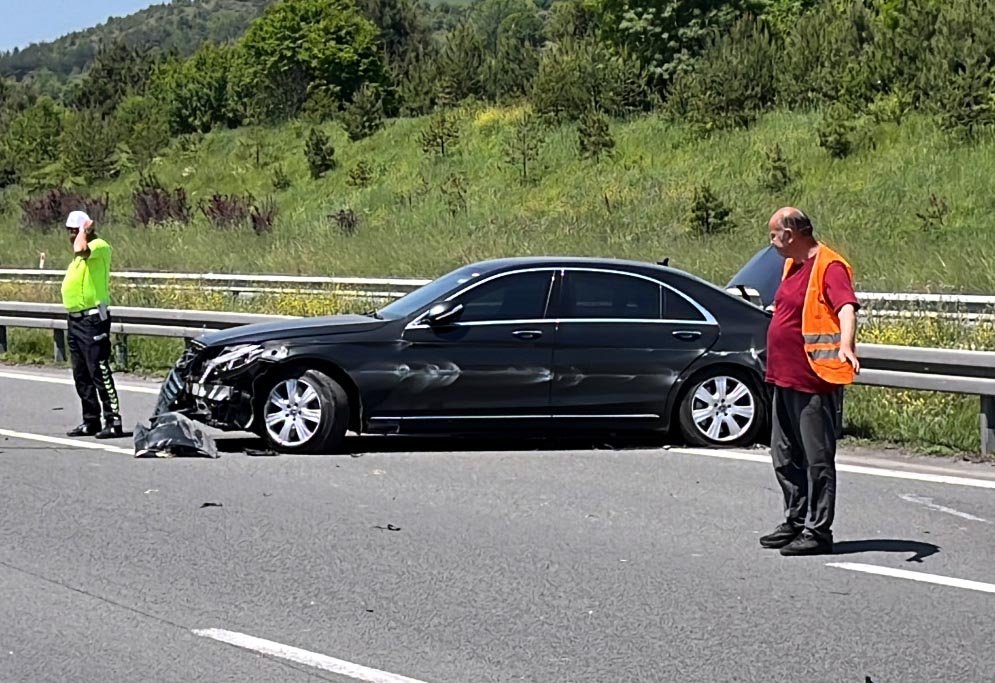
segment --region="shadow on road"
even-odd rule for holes
[[[615,450],[659,448],[671,445],[676,447],[683,445],[662,437],[618,436],[586,437],[525,436],[506,437],[496,436],[449,437],[404,435],[406,436],[347,436],[341,454],[356,457],[367,454],[434,452],[478,452],[499,451],[526,452],[530,451]],[[279,455],[269,450],[262,439],[253,437],[220,437],[215,440],[219,451],[227,453],[244,453],[254,457]]]
[[[911,557],[907,558],[905,562],[921,562],[925,558],[940,552],[940,548],[933,544],[915,541],[888,539],[868,539],[868,540],[836,542],[833,547],[833,555],[842,555],[875,552],[904,553],[912,553]]]

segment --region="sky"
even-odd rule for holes
[[[103,22],[112,16],[124,16],[154,4],[161,4],[166,0],[0,0],[0,52],[18,47],[22,48],[33,42],[41,42],[51,40],[70,32],[86,28]]]

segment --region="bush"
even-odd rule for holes
[[[253,199],[251,195],[241,196],[215,193],[208,199],[201,203],[200,211],[214,227],[222,229],[230,229],[246,223],[253,205]]]
[[[261,235],[272,231],[275,225],[275,221],[278,213],[278,208],[275,202],[272,198],[267,198],[260,206],[252,205],[249,217],[252,228],[257,235]]]
[[[156,102],[146,97],[134,96],[127,98],[119,105],[112,118],[112,130],[117,141],[127,146],[140,167],[144,167],[163,149],[169,144],[170,137],[169,121],[165,110]]]
[[[282,165],[275,167],[272,181],[272,185],[275,190],[281,191],[289,189],[292,185],[292,181],[285,171]]]
[[[186,192],[183,188],[179,187],[169,192],[154,175],[143,175],[139,176],[139,182],[132,194],[132,201],[134,209],[134,220],[144,226],[174,222],[188,224],[192,219],[192,215]]]
[[[346,183],[355,187],[367,187],[374,178],[375,171],[372,165],[364,160],[359,160],[349,171],[349,176]]]
[[[768,190],[775,192],[780,192],[790,185],[793,179],[791,171],[781,149],[780,145],[775,143],[771,148],[765,150],[766,162],[763,180],[763,186]]]
[[[934,235],[942,233],[945,227],[946,218],[949,213],[949,208],[946,202],[942,197],[938,197],[933,193],[931,193],[927,207],[922,211],[915,213],[920,222],[920,229],[925,233]]]
[[[340,231],[347,236],[352,236],[358,231],[359,223],[359,219],[351,208],[346,208],[335,213],[331,217],[337,225]]]
[[[705,236],[729,231],[733,227],[730,218],[731,210],[722,203],[709,186],[706,184],[697,186],[694,191],[693,200],[687,218],[687,226],[690,231],[701,236]]]
[[[829,108],[817,130],[819,146],[823,148],[834,158],[841,159],[850,155],[854,150],[857,127],[853,113],[846,105],[838,104]]]
[[[60,187],[51,189],[39,195],[26,198],[21,202],[22,220],[25,226],[40,228],[61,227],[70,212],[76,210],[83,210],[98,224],[106,217],[109,204],[109,197],[106,193],[103,197],[90,197]]]
[[[597,162],[603,155],[610,154],[616,145],[611,133],[609,118],[602,113],[590,108],[581,118],[578,127],[578,142],[580,157],[585,158],[592,158]]]
[[[336,168],[335,150],[327,136],[317,128],[312,128],[305,143],[305,153],[312,179],[320,179],[325,173]]]
[[[380,88],[365,83],[354,95],[353,99],[345,108],[340,117],[341,122],[350,139],[356,141],[371,135],[383,126],[383,96]]]
[[[445,157],[458,142],[460,133],[459,126],[454,114],[445,110],[439,110],[431,118],[426,128],[419,133],[419,138],[423,151],[428,155],[437,155]]]

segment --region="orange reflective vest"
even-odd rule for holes
[[[810,277],[803,308],[802,331],[808,362],[818,376],[829,383],[844,385],[853,383],[855,375],[852,365],[845,361],[840,361],[838,356],[841,345],[841,328],[837,313],[826,301],[824,293],[825,272],[831,263],[841,262],[852,279],[852,266],[841,256],[820,242]],[[788,258],[784,265],[782,280],[786,278],[793,264],[793,260]]]

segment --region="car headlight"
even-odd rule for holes
[[[260,359],[277,361],[287,357],[287,350],[285,346],[275,347],[267,347],[260,344],[240,344],[222,348],[221,353],[206,364],[202,382],[213,374],[233,372],[242,368]]]

